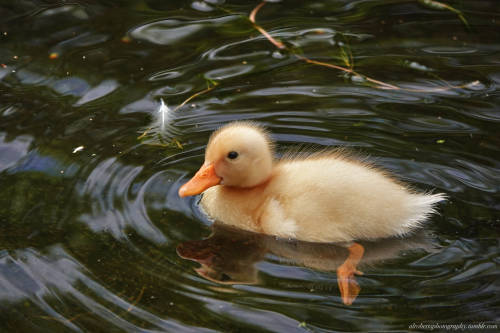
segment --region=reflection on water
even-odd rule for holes
[[[206,239],[181,243],[177,248],[177,252],[182,258],[192,260],[199,263],[201,267],[195,269],[196,273],[208,280],[223,284],[254,284],[259,283],[257,263],[261,261],[267,256],[275,256],[280,260],[288,263],[326,272],[335,272],[346,260],[349,254],[346,244],[313,243],[300,241],[279,239],[272,236],[262,235],[235,229],[215,223],[212,228],[212,234]],[[400,252],[414,249],[433,250],[431,238],[421,232],[410,237],[400,238],[383,239],[373,242],[359,242],[365,248],[365,252],[360,263],[359,269],[386,260],[397,258]],[[350,282],[359,288],[355,280]],[[358,294],[358,289],[353,296],[355,299]]]
[[[47,253],[42,254],[32,249],[24,249],[15,251],[12,255],[2,252],[0,258],[0,270],[2,274],[0,295],[4,312],[16,314],[7,304],[24,303],[32,314],[32,328],[36,328],[38,323],[49,328],[54,326],[49,321],[55,321],[76,331],[83,331],[71,322],[78,317],[92,317],[93,324],[98,327],[100,319],[126,331],[139,331],[142,329],[125,318],[134,317],[146,322],[157,328],[169,331],[181,329],[191,331],[188,327],[179,324],[175,321],[162,319],[135,306],[135,302],[131,302],[114,294],[92,279],[88,272],[75,259],[70,256],[61,248],[56,246],[48,249]],[[113,303],[113,309],[106,308],[102,303]],[[77,305],[77,307],[69,308],[63,305],[65,303]],[[191,328],[194,333],[204,330]]]
[[[464,87],[424,93],[378,89],[336,70],[306,64],[290,52],[276,49],[246,18],[257,3],[240,1],[165,1],[153,0],[58,3],[41,0],[25,0],[0,3],[0,332],[218,331],[407,331],[412,322],[441,323],[498,321],[499,185],[498,86],[500,79],[497,1],[445,2],[462,12],[470,26],[468,30],[453,11],[432,9],[416,1],[293,1],[269,3],[259,11],[256,22],[296,53],[315,60],[345,66],[349,58],[357,72],[391,84],[409,88]],[[221,124],[238,119],[255,119],[269,128],[280,147],[311,144],[317,147],[346,145],[372,156],[375,162],[421,189],[448,193],[450,200],[426,226],[427,237],[368,243],[357,280],[361,290],[353,306],[342,305],[335,270],[348,253],[342,246],[293,242],[213,227],[197,206],[197,198],[179,199],[177,191],[201,163],[208,136]],[[158,109],[163,98],[172,111],[191,96],[214,85],[218,85],[169,114],[164,132],[160,130]],[[147,130],[145,140],[137,140]]]

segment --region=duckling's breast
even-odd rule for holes
[[[259,221],[259,217],[261,213],[261,209],[264,199],[261,194],[262,190],[250,189],[237,189],[224,186],[215,186],[206,190],[203,194],[201,201],[201,205],[204,211],[214,220],[243,229],[256,232],[262,232]]]

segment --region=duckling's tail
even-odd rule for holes
[[[443,201],[447,199],[446,195],[442,193],[431,194],[427,193],[421,194],[413,194],[408,206],[409,210],[408,218],[404,224],[404,228],[409,231],[414,228],[418,227],[433,214],[436,213],[436,209],[435,205],[439,202]]]

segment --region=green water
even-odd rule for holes
[[[36,0],[0,1],[0,278],[0,332],[245,332],[427,331],[411,324],[500,324],[499,272],[500,108],[500,8],[497,1],[446,1],[455,10],[439,10],[416,1],[285,1],[266,4],[256,15],[257,23],[287,47],[279,51],[247,19],[258,2],[213,0],[197,1],[87,1],[61,2]],[[377,163],[420,189],[447,193],[449,200],[441,205],[424,230],[409,238],[366,243],[366,256],[360,267],[364,274],[356,279],[362,291],[351,307],[342,304],[334,270],[346,257],[346,249],[333,244],[306,244],[216,227],[197,207],[197,198],[179,199],[177,189],[201,166],[205,144],[211,132],[222,124],[239,119],[253,119],[268,127],[282,151],[292,146],[310,144],[319,147],[346,145],[371,156]],[[383,89],[350,73],[304,62],[298,56],[353,69],[364,76],[405,89]],[[159,110],[162,98],[171,109],[162,125]],[[214,86],[177,109],[187,98]]]

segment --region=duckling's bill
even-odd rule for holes
[[[221,178],[216,175],[215,168],[214,164],[210,163],[204,163],[198,171],[188,182],[181,186],[178,192],[179,196],[182,197],[196,195],[201,193],[210,187],[217,185],[221,182]]]

